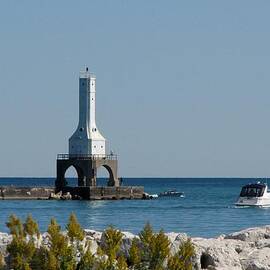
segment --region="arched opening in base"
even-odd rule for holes
[[[96,185],[99,186],[114,186],[114,176],[112,171],[110,167],[105,165],[103,165],[97,168],[96,181]]]
[[[85,184],[84,178],[82,170],[79,167],[72,165],[66,169],[64,176],[65,181],[67,184],[67,185],[72,187],[79,186],[84,186]]]

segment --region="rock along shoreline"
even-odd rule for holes
[[[198,270],[202,269],[223,270],[270,270],[270,225],[267,226],[251,228],[225,235],[221,235],[215,238],[205,238],[195,237],[191,238],[195,248],[195,256],[193,260],[193,269]],[[102,232],[88,229],[85,229],[85,237],[84,241],[91,241],[91,249],[92,253],[97,253],[98,245],[103,242]],[[171,253],[174,254],[177,252],[179,245],[188,239],[188,234],[172,232],[166,234],[171,243]],[[123,235],[123,240],[121,249],[127,256],[133,238],[138,236],[129,232],[122,231]],[[5,254],[7,245],[11,242],[12,236],[7,233],[0,233],[0,253]],[[48,240],[48,233],[45,231],[37,242],[42,242],[46,244]]]

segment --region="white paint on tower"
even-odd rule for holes
[[[74,155],[97,155],[101,156],[105,155],[105,138],[101,134],[97,128],[95,118],[95,112],[96,90],[96,76],[88,71],[86,67],[86,71],[80,72],[79,85],[79,122],[78,126],[76,130],[69,140],[69,154]]]

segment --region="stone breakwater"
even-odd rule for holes
[[[101,186],[77,187],[64,187],[63,190],[56,192],[54,187],[23,187],[15,186],[9,185],[11,186],[0,186],[0,200],[45,200],[49,199],[64,200],[74,199],[93,200],[108,200],[131,199],[149,199],[144,192],[144,188],[141,186],[123,186],[119,187]]]
[[[202,269],[217,270],[270,270],[270,225],[268,226],[252,228],[226,235],[222,235],[216,238],[208,238],[210,239],[196,237],[191,239],[195,249],[195,255],[193,259],[193,269],[198,270]],[[84,242],[91,241],[91,250],[94,255],[97,251],[98,247],[104,241],[103,232],[86,229]],[[171,243],[171,253],[175,254],[182,242],[187,240],[188,236],[183,233],[166,233]],[[121,250],[127,257],[133,238],[138,236],[128,232],[123,232],[123,238]],[[5,255],[7,245],[11,242],[12,236],[6,233],[0,233],[0,252]],[[48,233],[43,233],[37,241],[37,245],[42,243],[46,245],[49,240]]]

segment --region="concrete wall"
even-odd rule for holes
[[[54,188],[48,187],[23,187],[7,186],[4,186],[0,187],[0,200],[15,199],[48,199],[50,195],[50,194],[54,192]]]
[[[132,186],[110,187],[106,186],[90,187],[70,187],[68,186],[63,189],[63,193],[70,192],[70,193],[74,199],[97,200],[107,200],[130,199],[144,199],[144,188],[140,186]],[[55,193],[55,189],[50,187],[24,187],[6,186],[2,186],[0,189],[0,200],[15,200],[19,199],[24,200],[44,199],[49,199],[51,193]]]
[[[144,197],[144,188],[140,186],[128,187],[129,186],[115,187],[110,187],[106,186],[102,187],[100,186],[96,187],[92,186],[90,187],[66,187],[62,190],[65,192],[70,192],[73,196],[77,196],[83,199],[90,200],[107,200],[128,199],[143,199]]]

